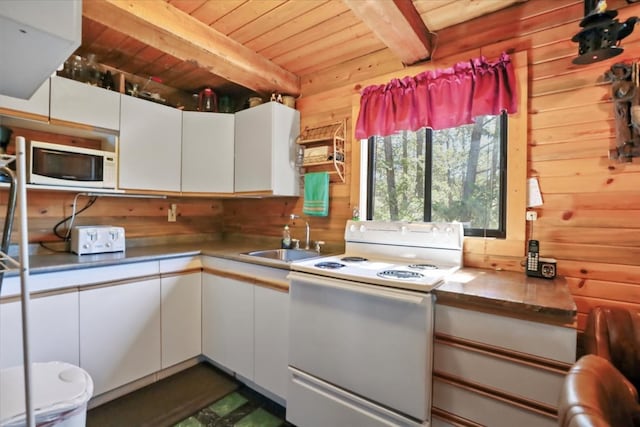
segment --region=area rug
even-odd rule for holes
[[[233,378],[208,364],[202,363],[145,387],[127,395],[87,411],[87,425],[89,427],[155,427],[171,426],[195,413],[239,388],[241,384]]]
[[[285,421],[285,409],[272,401],[245,386],[239,388],[174,425],[174,427],[293,427],[293,425]]]

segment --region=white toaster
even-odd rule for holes
[[[123,227],[111,226],[76,226],[72,228],[71,239],[71,251],[79,255],[100,253],[119,252],[125,250],[125,231]]]

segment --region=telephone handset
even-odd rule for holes
[[[552,258],[542,258],[539,256],[540,248],[539,241],[535,240],[529,240],[528,245],[526,264],[525,271],[527,276],[544,278],[549,279],[553,279],[556,275],[556,260]]]
[[[528,245],[527,257],[526,266],[527,273],[532,272],[537,272],[539,267],[539,241],[535,240],[529,240]]]

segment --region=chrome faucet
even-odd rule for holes
[[[305,250],[309,250],[310,248],[310,228],[309,223],[305,220],[304,219],[306,228],[305,246]],[[292,220],[299,219],[303,219],[298,215],[294,214],[290,214],[290,219]]]

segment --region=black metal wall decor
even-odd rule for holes
[[[640,157],[640,78],[638,74],[640,67],[637,61],[630,64],[624,63],[615,63],[605,74],[605,78],[612,82],[611,90],[616,128],[616,146],[609,151],[609,158],[621,161],[631,162],[634,157]]]
[[[620,23],[617,19],[613,19],[619,14],[614,10],[607,10],[607,4],[605,0],[584,0],[585,17],[579,24],[583,28],[580,32],[573,36],[572,41],[579,43],[579,50],[578,55],[572,62],[579,65],[594,63],[603,60],[619,55],[623,50],[619,42],[624,38],[631,34],[638,19],[637,17],[630,17],[624,23]]]

